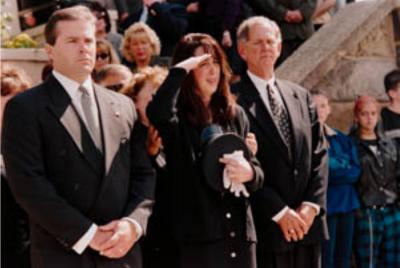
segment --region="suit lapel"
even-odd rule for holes
[[[241,93],[241,97],[245,102],[250,115],[251,115],[261,128],[266,135],[276,144],[278,144],[279,151],[284,155],[287,160],[290,161],[289,156],[288,148],[284,143],[277,129],[273,120],[255,86],[248,76],[247,74],[243,76],[243,83],[246,87]]]
[[[276,83],[280,91],[283,100],[287,109],[291,127],[292,127],[293,138],[294,140],[294,145],[293,147],[294,151],[293,155],[297,160],[301,151],[302,143],[303,139],[299,136],[302,132],[302,126],[303,124],[302,119],[303,119],[302,115],[301,104],[299,100],[298,96],[296,92],[294,92],[292,88],[281,81],[277,80]]]
[[[46,86],[48,90],[51,102],[49,103],[48,107],[52,113],[56,116],[67,132],[77,147],[79,151],[88,162],[93,169],[97,172],[99,172],[96,163],[93,162],[93,158],[88,155],[84,153],[83,138],[82,132],[87,130],[82,128],[83,124],[78,115],[78,114],[73,106],[70,98],[68,94],[61,85],[52,74],[46,81]]]
[[[119,118],[121,113],[120,108],[120,103],[113,98],[111,98],[109,94],[107,94],[106,90],[96,85],[94,87],[100,115],[100,119],[101,127],[103,131],[103,141],[105,161],[105,175],[107,175],[110,169],[113,160],[119,148],[120,144],[121,131],[120,120]]]

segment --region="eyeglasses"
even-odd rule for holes
[[[96,55],[96,60],[100,59],[104,60],[108,58],[109,58],[110,55],[106,53],[101,53]]]
[[[124,85],[125,84],[119,83],[121,84],[110,85],[104,86],[107,88],[114,91],[118,91],[121,90]]]

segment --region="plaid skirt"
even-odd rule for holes
[[[386,267],[391,268],[400,268],[400,206],[391,206],[393,207],[365,208],[359,210],[356,215],[356,219],[354,237],[354,252],[356,257],[357,267],[362,268],[382,268]]]

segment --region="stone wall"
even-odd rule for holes
[[[352,121],[352,109],[354,100],[361,95],[373,95],[383,102],[387,101],[384,89],[383,80],[384,75],[398,66],[400,55],[400,39],[397,35],[400,30],[400,25],[397,19],[400,9],[400,0],[382,0],[380,1],[367,1],[359,2],[348,5],[337,13],[330,22],[323,27],[297,50],[288,60],[281,65],[277,72],[279,78],[291,80],[302,85],[307,89],[325,92],[332,99],[332,114],[328,121],[329,124],[342,130],[347,131]]]

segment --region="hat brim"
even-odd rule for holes
[[[211,140],[206,146],[203,151],[203,157],[202,162],[203,170],[207,184],[213,189],[221,192],[225,190],[223,186],[223,172],[225,165],[218,160],[225,154],[230,154],[236,151],[243,151],[244,157],[248,160],[250,160],[250,151],[243,138],[233,133],[226,133]]]

